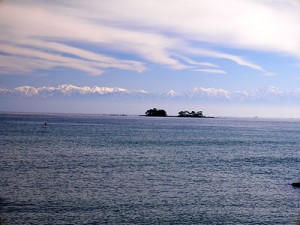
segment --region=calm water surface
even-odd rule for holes
[[[42,115],[0,114],[0,217],[7,225],[20,224],[205,224],[295,224],[300,218],[300,189],[292,188],[289,183],[300,180],[300,120],[228,119],[162,118],[77,115]],[[48,127],[45,131],[41,125],[44,121],[48,121]]]

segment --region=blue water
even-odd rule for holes
[[[300,180],[300,120],[251,119],[193,118],[155,118],[127,116],[67,115],[44,115],[0,114],[0,219],[9,225],[18,224],[205,224],[296,224],[300,219],[300,190],[288,184]],[[41,125],[44,121],[48,121],[48,127],[45,131]]]

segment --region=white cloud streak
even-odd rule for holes
[[[102,73],[102,70],[97,69],[90,66],[87,64],[93,64],[90,62],[83,62],[74,58],[66,57],[61,56],[56,54],[52,54],[37,50],[9,45],[0,44],[0,52],[11,55],[14,55],[24,57],[29,57],[33,60],[36,59],[51,63],[56,65],[57,66],[72,68],[84,71],[91,74],[97,75]]]
[[[300,58],[300,32],[296,28],[300,21],[299,11],[300,7],[292,0],[284,1],[232,0],[223,1],[213,0],[192,1],[187,2],[182,0],[148,1],[125,0],[97,1],[92,0],[82,1],[74,0],[71,5],[68,1],[54,2],[35,0],[28,2],[17,0],[3,3],[0,8],[0,39],[2,54],[0,60],[1,72],[6,73],[13,71],[22,73],[40,69],[51,69],[61,67],[76,69],[94,75],[99,75],[103,73],[109,68],[134,71],[140,73],[145,71],[148,62],[158,64],[175,70],[192,69],[196,67],[220,67],[214,63],[193,61],[189,55],[230,60],[241,66],[267,73],[264,68],[237,55],[193,47],[192,42],[208,42],[223,46],[228,45],[234,47],[286,53]],[[101,49],[129,54],[129,59],[121,59],[97,52]],[[8,66],[1,62],[15,59],[18,63],[21,56],[36,62],[25,64],[20,64],[14,68],[11,62]],[[82,47],[87,43],[99,50],[91,51]],[[182,55],[181,61],[175,56]],[[77,42],[77,47],[73,45]]]
[[[198,71],[204,73],[221,74],[226,74],[226,71],[217,69],[198,69],[195,71]]]
[[[106,32],[101,32],[101,27],[94,26],[63,16],[59,15],[37,8],[22,7],[14,5],[7,5],[0,9],[0,27],[3,28],[3,34],[0,35],[0,52],[6,55],[0,55],[0,63],[2,74],[14,68],[6,68],[4,61],[8,61],[7,55],[17,58],[19,56],[29,58],[33,61],[39,60],[45,62],[38,68],[35,67],[31,69],[49,69],[55,67],[63,67],[77,69],[93,75],[98,75],[102,74],[104,69],[111,68],[130,70],[137,72],[142,72],[146,69],[143,63],[132,60],[121,60],[92,52],[52,41],[43,40],[48,38],[57,39],[64,41],[69,40],[87,42],[92,41],[107,42],[106,38],[100,36]],[[17,68],[14,70],[20,72],[31,71],[29,67],[23,64],[23,69]],[[61,56],[60,53],[65,53],[70,54],[74,57],[66,56]],[[92,40],[95,35],[100,37],[98,39]],[[45,63],[49,67],[43,67]]]
[[[224,1],[216,0],[191,0],[187,2],[184,0],[167,0],[161,1],[157,0],[147,1],[123,0],[122,2],[115,0],[99,2],[90,11],[92,17],[101,11],[103,19],[117,23],[121,23],[121,21],[126,21],[132,24],[138,24],[144,26],[166,30],[182,35],[186,38],[199,41],[228,45],[235,47],[288,53],[299,57],[299,40],[300,32],[297,28],[300,20],[299,9],[300,11],[300,4],[295,0],[277,1],[279,0],[228,0]],[[95,1],[89,0],[84,5],[92,4]],[[80,5],[80,0],[76,2]]]
[[[0,67],[4,69],[3,73],[8,65],[13,70],[13,65],[22,65],[23,70],[18,72],[25,72],[40,68],[47,69],[58,67],[63,67],[81,70],[93,75],[101,75],[106,68],[115,68],[127,70],[132,70],[138,72],[143,72],[145,68],[142,63],[126,60],[120,60],[76,48],[57,43],[50,42],[34,41],[31,40],[27,42],[25,47],[21,47],[10,44],[0,44],[0,52],[10,55],[8,56],[1,56]],[[64,53],[71,54],[77,57],[77,58],[62,56],[58,53]],[[26,64],[20,63],[25,57],[26,61]],[[20,68],[16,67],[15,71],[17,72]],[[45,49],[52,51],[50,52],[45,52]],[[30,48],[26,47],[30,44]]]
[[[276,0],[228,0],[224,1],[214,0],[191,0],[187,2],[184,0],[168,0],[160,1],[158,0],[146,1],[124,0],[120,2],[116,0],[95,2],[91,0],[85,1],[84,5],[81,1],[75,0],[78,4],[90,11],[90,16],[84,15],[91,19],[95,17],[100,11],[102,20],[114,22],[116,24],[123,24],[125,20],[126,23],[135,26],[146,27],[179,34],[187,40],[203,41],[220,45],[264,51],[285,53],[300,58],[300,33],[298,26],[300,19],[300,6],[299,1],[293,0],[280,1]],[[240,65],[248,66],[253,69],[264,70],[259,66],[245,61],[241,61],[237,58],[229,56],[225,54],[222,58],[226,57],[234,61]],[[93,4],[93,9],[87,6]]]
[[[196,48],[188,50],[188,52],[193,54],[207,56],[207,57],[218,58],[229,60],[234,62],[239,65],[251,68],[252,69],[264,72],[266,72],[261,66],[257,65],[246,60],[241,57],[235,55],[223,53],[215,51],[203,49],[194,49]]]
[[[176,57],[181,59],[185,61],[187,63],[192,66],[210,67],[218,68],[219,66],[215,64],[207,62],[199,62],[191,59],[185,56],[179,55],[175,55]]]

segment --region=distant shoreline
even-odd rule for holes
[[[155,116],[150,116],[134,114],[127,114],[123,113],[119,114],[113,113],[81,113],[77,112],[73,113],[67,112],[25,112],[17,111],[19,112],[9,111],[0,111],[0,115],[26,115],[31,116],[29,115],[52,116],[58,116],[67,115],[79,117],[80,116],[101,116],[122,117],[140,117],[138,116],[147,117],[157,117]],[[204,116],[202,117],[183,117],[186,118],[209,118],[230,119],[243,119],[270,120],[292,120],[296,121],[300,120],[300,117],[272,117],[242,116]],[[176,118],[181,116],[172,115],[168,116],[164,116],[166,117],[173,118]]]
[[[159,117],[163,118],[166,117],[170,117],[175,118],[173,117],[178,118],[215,118],[217,117],[207,116],[203,116],[199,117],[195,116],[174,116],[176,115],[172,116],[150,116],[144,115],[140,115],[138,116],[147,117]]]
[[[174,115],[164,116],[151,116],[143,115],[125,114],[108,114],[98,113],[100,114],[94,113],[69,113],[45,112],[10,112],[0,111],[0,115],[59,115],[68,115],[81,116],[79,115],[86,116],[104,116],[121,117],[132,116],[151,117],[160,117],[183,118],[215,118],[217,117],[205,116],[200,117],[184,116],[178,116]]]

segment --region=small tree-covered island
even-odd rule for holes
[[[196,111],[198,112],[192,111],[193,112],[185,111],[180,111],[178,114],[179,117],[204,117],[202,111]]]
[[[165,110],[153,108],[154,109],[150,109],[145,112],[145,115],[147,116],[151,116],[166,117],[167,115],[167,114]]]
[[[190,117],[207,118],[211,118],[213,117],[208,117],[204,116],[202,111],[196,111],[198,112],[193,111],[189,112],[190,111],[180,111],[177,117]],[[152,108],[154,109],[150,109],[145,112],[145,116],[160,117],[167,117],[167,114],[165,110],[161,109],[160,109]]]

